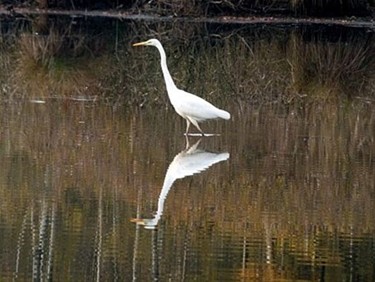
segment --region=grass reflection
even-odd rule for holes
[[[50,98],[62,98],[71,96],[86,95],[91,95],[96,96],[99,82],[96,72],[97,67],[100,66],[105,59],[104,57],[98,57],[93,60],[95,51],[91,45],[90,49],[87,44],[89,40],[87,36],[83,34],[70,34],[69,30],[62,32],[55,27],[51,27],[46,33],[38,33],[22,32],[16,37],[14,42],[15,48],[10,48],[11,52],[7,55],[14,57],[14,62],[7,68],[10,70],[8,80],[8,85],[13,89],[12,93],[21,96],[31,98],[35,97]]]
[[[67,50],[63,48],[64,37],[52,30],[48,35],[28,34],[23,34],[19,37],[18,44],[18,50],[17,65],[14,73],[20,92],[32,97],[48,97],[55,96],[62,97],[83,94],[94,80],[94,75],[90,71],[89,61],[73,57],[68,57],[64,54]],[[73,50],[80,47],[74,46]],[[82,43],[76,42],[77,45]]]
[[[249,34],[239,32],[215,39],[196,36],[196,40],[176,41],[172,36],[165,44],[177,84],[210,100],[227,105],[233,115],[232,124],[217,124],[223,136],[204,140],[203,148],[230,152],[229,162],[219,164],[201,174],[175,182],[165,202],[161,227],[150,234],[135,230],[129,219],[136,216],[148,218],[157,208],[157,202],[168,164],[184,146],[182,133],[186,124],[160,105],[168,105],[157,55],[151,50],[136,52],[130,48],[129,37],[123,38],[115,55],[109,55],[110,45],[96,58],[63,51],[44,38],[28,34],[13,38],[20,50],[5,45],[0,57],[0,63],[10,71],[1,73],[2,93],[29,96],[49,95],[49,91],[55,90],[57,95],[76,95],[89,82],[89,95],[102,95],[127,104],[145,105],[141,107],[82,103],[71,100],[48,100],[46,104],[13,103],[1,104],[0,159],[0,240],[2,278],[27,277],[35,270],[38,278],[65,280],[129,280],[136,276],[149,281],[154,260],[158,259],[156,275],[174,280],[228,280],[260,278],[264,280],[287,279],[364,280],[373,281],[373,238],[375,223],[372,217],[375,185],[374,154],[375,121],[371,100],[374,94],[372,35],[368,35],[364,41],[307,39],[298,32],[274,37],[259,31]],[[330,96],[367,96],[367,101],[359,100],[326,103]],[[65,61],[60,66],[58,61],[66,56],[75,62]]]
[[[375,229],[372,213],[374,178],[373,160],[374,152],[374,117],[370,107],[362,104],[352,105],[345,108],[322,104],[291,109],[273,108],[252,109],[241,116],[241,122],[224,130],[222,138],[204,139],[206,148],[226,148],[231,154],[230,162],[215,166],[203,173],[174,183],[165,204],[160,232],[163,243],[158,245],[159,256],[164,258],[159,270],[161,274],[180,267],[179,262],[185,257],[200,262],[200,274],[194,273],[194,265],[187,264],[187,276],[211,279],[237,276],[251,278],[254,270],[262,277],[298,278],[298,267],[307,266],[312,272],[310,279],[321,275],[321,268],[326,265],[345,269],[337,275],[343,279],[355,274],[371,279],[373,274],[367,268],[359,270],[349,269],[345,264],[350,252],[355,252],[362,261],[371,255],[371,248],[366,248]],[[28,273],[27,261],[38,258],[37,254],[23,256],[27,251],[42,248],[44,253],[53,253],[54,277],[70,272],[77,277],[96,277],[98,271],[103,279],[112,279],[108,263],[115,260],[119,277],[129,278],[130,268],[129,253],[134,243],[134,226],[128,220],[136,215],[149,217],[155,210],[168,164],[184,146],[184,138],[178,134],[186,124],[173,121],[173,111],[144,111],[124,114],[125,110],[117,111],[101,105],[92,106],[71,102],[68,106],[57,102],[43,105],[26,104],[2,109],[7,118],[2,120],[2,159],[0,163],[0,207],[3,250],[19,246],[21,257],[19,273]],[[138,263],[142,262],[142,255],[149,254],[149,243],[144,233],[140,238]],[[40,259],[40,277],[46,277],[48,255]],[[13,257],[7,257],[6,262],[12,266]],[[154,125],[164,123],[164,127],[156,130]],[[281,266],[286,272],[272,272]],[[220,266],[215,273],[210,271],[216,265]],[[22,236],[35,239],[19,241]],[[171,275],[178,280],[180,273]],[[13,230],[10,234],[3,230]]]

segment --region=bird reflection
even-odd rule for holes
[[[197,148],[202,139],[197,141],[194,145],[190,146],[188,138],[186,140],[186,148],[174,157],[173,161],[171,162],[166,173],[163,185],[158,202],[158,207],[155,217],[150,219],[142,218],[136,218],[131,220],[131,221],[143,226],[147,229],[155,229],[162,215],[166,198],[174,181],[195,174],[197,174],[207,169],[211,166],[217,163],[229,159],[229,153],[216,153],[208,152]]]

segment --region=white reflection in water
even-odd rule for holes
[[[163,213],[164,205],[167,196],[175,180],[179,179],[199,173],[207,169],[214,164],[227,160],[230,156],[228,152],[220,153],[213,153],[197,148],[201,141],[200,138],[194,145],[190,146],[188,138],[186,140],[186,148],[175,156],[167,170],[161,192],[159,196],[157,213],[154,218],[146,219],[139,218],[133,219],[131,221],[143,226],[147,229],[154,229],[157,225]]]

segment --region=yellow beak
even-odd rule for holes
[[[146,45],[147,41],[143,42],[135,43],[132,45],[133,47]]]
[[[135,223],[141,225],[145,225],[144,220],[144,219],[137,218],[133,218],[129,220],[131,221],[129,222]]]

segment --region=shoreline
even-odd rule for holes
[[[85,10],[66,10],[50,9],[28,8],[20,8],[16,7],[8,8],[0,5],[0,15],[14,16],[21,15],[53,15],[60,16],[83,17],[103,17],[124,20],[132,20],[164,22],[181,22],[204,23],[231,24],[252,24],[285,25],[333,25],[357,28],[367,28],[375,30],[375,20],[373,19],[351,17],[349,18],[326,18],[306,17],[296,18],[298,17],[268,16],[264,16],[260,17],[256,16],[241,17],[231,16],[209,17],[196,17],[174,16],[161,16],[150,14],[138,14],[122,11]]]

